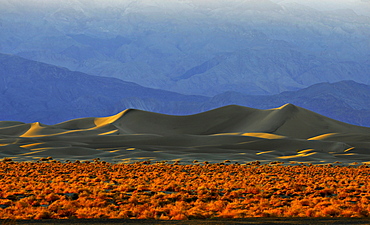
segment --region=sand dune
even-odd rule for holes
[[[46,125],[39,123],[26,124],[20,122],[6,121],[0,122],[0,157],[8,157],[18,161],[31,161],[50,156],[58,160],[89,160],[97,158],[111,162],[131,162],[149,160],[155,161],[170,160],[179,160],[184,163],[189,163],[195,160],[201,161],[218,162],[226,160],[242,163],[258,160],[263,162],[278,161],[295,161],[315,163],[331,163],[337,161],[345,163],[370,161],[370,128],[355,126],[331,119],[291,104],[287,104],[282,107],[268,110],[262,110],[232,105],[189,116],[173,116],[131,109],[109,117],[76,119],[53,125]]]

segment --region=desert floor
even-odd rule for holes
[[[62,220],[18,220],[15,224],[45,225],[62,224],[85,225],[93,224],[93,225],[116,224],[145,224],[152,225],[156,224],[161,225],[172,225],[170,224],[179,225],[181,224],[186,225],[226,225],[253,224],[263,225],[272,224],[276,224],[281,225],[285,224],[289,225],[298,224],[316,224],[320,225],[333,224],[342,225],[351,224],[366,225],[370,224],[370,219],[347,218],[343,219],[327,218],[250,218],[250,219],[214,220],[199,220],[177,221],[149,220],[134,220],[112,219],[78,219],[70,220],[72,219]]]

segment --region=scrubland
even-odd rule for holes
[[[33,219],[104,218],[147,219],[181,220],[215,218],[280,217],[370,217],[370,168],[366,165],[351,166],[327,165],[292,165],[251,163],[246,165],[225,163],[180,165],[163,163],[148,164],[149,162],[130,164],[114,164],[98,161],[71,162],[63,163],[58,161],[36,162],[0,162],[0,219]]]

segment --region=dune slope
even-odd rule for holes
[[[59,160],[90,160],[94,158],[99,158],[112,162],[131,162],[149,160],[155,161],[168,160],[179,160],[187,164],[195,160],[201,161],[218,162],[229,160],[241,163],[257,160],[262,161],[299,161],[315,163],[328,163],[338,161],[346,163],[370,161],[370,128],[362,127],[348,124],[331,119],[292,104],[287,104],[278,108],[266,110],[262,110],[233,105],[227,106],[202,113],[186,116],[173,116],[132,109],[125,110],[115,115],[107,117],[76,119],[53,125],[45,125],[37,122],[30,124],[8,121],[0,122],[0,157],[10,157],[18,161],[28,161],[50,156]]]

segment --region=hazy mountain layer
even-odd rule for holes
[[[267,110],[261,110],[238,106],[227,106],[195,115],[183,116],[173,116],[131,109],[109,117],[77,119],[49,126],[38,123],[26,124],[18,122],[0,122],[0,156],[22,161],[36,160],[42,157],[51,157],[59,160],[92,159],[98,157],[111,162],[129,162],[149,160],[180,160],[186,163],[190,163],[194,160],[206,160],[212,162],[218,162],[226,160],[238,161],[242,163],[256,160],[267,161],[301,161],[313,163],[332,163],[336,161],[347,163],[369,161],[370,128],[356,126],[340,122],[320,115],[308,110],[289,104],[279,108]]]
[[[79,72],[73,72],[66,69],[33,61],[10,55],[0,54],[0,120],[10,120],[26,122],[41,122],[47,124],[52,124],[76,118],[83,117],[113,115],[125,109],[132,108],[168,114],[183,115],[197,113],[227,105],[234,104],[263,109],[278,107],[289,102],[311,110],[332,118],[354,124],[366,126],[370,126],[370,86],[350,81],[344,81],[336,83],[323,83],[314,85],[298,91],[286,92],[277,95],[263,96],[247,95],[236,92],[226,92],[211,98],[202,96],[192,96],[142,87],[136,84],[122,81],[118,79],[87,75]]]
[[[349,123],[366,126],[370,126],[370,104],[368,100],[370,97],[370,86],[368,85],[360,84],[353,81],[340,81],[342,82],[330,83],[321,83],[296,91],[284,92],[280,94],[267,96],[257,96],[249,95],[233,92],[228,92],[215,96],[203,106],[207,108],[219,107],[228,104],[237,104],[262,109],[266,109],[279,106],[289,102],[335,119]]]
[[[238,0],[230,1],[212,0],[148,0],[138,1],[68,0],[43,1],[27,0],[0,0],[0,52],[15,54],[31,59],[44,62],[95,75],[115,77],[149,87],[164,89],[186,94],[196,94],[210,96],[228,91],[235,91],[246,94],[275,94],[289,90],[297,90],[320,82],[335,82],[343,80],[353,80],[360,83],[370,84],[370,41],[370,1],[360,0],[335,1],[331,0],[316,1],[280,0]]]
[[[80,72],[73,72],[67,69],[49,65],[25,59],[15,56],[0,54],[0,120],[15,120],[28,122],[37,121],[50,124],[80,117],[110,115],[128,108],[131,104],[121,103],[121,101],[130,101],[137,107],[150,109],[150,105],[140,105],[141,100],[144,99],[155,104],[160,103],[164,105],[169,102],[175,102],[180,105],[192,104],[208,100],[208,98],[200,96],[187,96],[171,92],[147,88],[128,82],[113,78],[100,77],[84,74]]]

